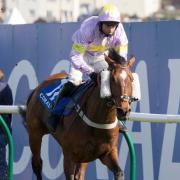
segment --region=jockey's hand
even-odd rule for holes
[[[97,80],[97,73],[94,72],[89,75],[92,80],[96,82]]]

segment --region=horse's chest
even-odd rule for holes
[[[107,133],[108,132],[100,131],[91,131],[85,130],[87,131],[80,130],[82,131],[75,131],[76,136],[76,139],[80,139],[78,141],[73,138],[67,137],[65,142],[67,142],[67,139],[69,138],[70,141],[69,142],[67,147],[66,147],[69,151],[69,147],[71,150],[71,154],[73,157],[75,161],[87,162],[92,161],[98,158],[103,154],[105,154],[111,152],[113,148],[115,148],[117,144],[117,133],[111,132],[111,131]]]
[[[77,149],[77,146],[75,151],[74,149],[74,154],[77,161],[91,161],[96,159],[102,155],[103,154],[110,152],[114,146],[113,143],[107,142],[99,142],[91,141],[92,140],[88,141],[84,144],[83,145],[79,145]]]

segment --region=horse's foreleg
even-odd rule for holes
[[[64,171],[66,179],[67,180],[75,180],[75,172],[76,164],[71,160],[69,155],[65,155],[64,153]]]
[[[114,175],[114,179],[117,180],[124,180],[124,174],[120,167],[118,162],[118,158],[117,149],[115,150],[113,150],[112,153],[109,154],[101,157],[100,159],[102,163],[106,165],[113,173]]]
[[[42,174],[41,176],[42,168],[42,160],[40,156],[41,146],[42,139],[42,135],[39,133],[35,133],[38,131],[32,130],[34,131],[29,130],[29,141],[32,154],[32,167],[33,171],[35,174],[37,178],[37,180],[42,180]]]
[[[34,173],[35,173],[37,180],[42,180],[42,174],[41,176],[42,166],[42,160],[40,159],[39,158],[38,163],[36,157],[33,156],[32,158],[32,162],[31,162],[32,164],[32,168]]]
[[[78,163],[80,164],[76,164],[75,176],[75,180],[84,180],[86,168],[87,168],[88,163]]]

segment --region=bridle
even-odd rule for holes
[[[108,98],[106,98],[106,103],[107,107],[111,107],[114,106],[116,108],[120,108],[118,109],[122,108],[120,107],[115,99],[116,98],[110,97]],[[119,98],[123,101],[128,101],[129,104],[131,104],[134,100],[135,99],[126,95],[123,95]]]
[[[108,107],[112,107],[113,106],[117,109],[121,109],[121,108],[118,104],[116,100],[113,96],[106,98],[106,104]],[[124,91],[120,97],[120,100],[126,102],[128,102],[130,105],[134,100],[135,99],[131,96],[126,95],[126,94]],[[124,65],[126,66],[121,66],[123,65],[119,66],[122,68],[120,69],[125,69],[128,76],[130,77],[132,83],[133,80],[133,77],[131,72],[128,68],[127,70],[128,66]]]

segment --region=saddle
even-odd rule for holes
[[[86,91],[88,89],[92,86],[93,86],[94,82],[90,80],[83,83],[75,88],[69,97],[63,97],[62,99],[58,100],[58,104],[57,101],[57,99],[59,94],[63,88],[65,84],[68,80],[66,77],[62,79],[58,79],[54,81],[42,89],[41,90],[37,98],[40,102],[49,112],[59,116],[67,116],[71,113],[78,102],[80,98]]]

